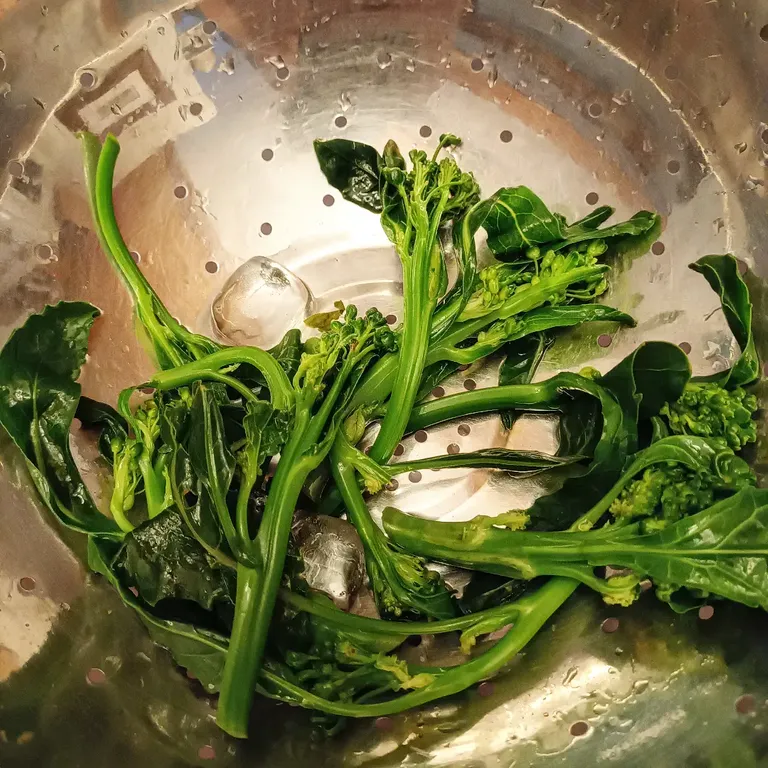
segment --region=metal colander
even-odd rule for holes
[[[124,386],[147,379],[151,364],[135,337],[129,298],[100,251],[88,211],[76,131],[115,132],[123,145],[115,191],[118,219],[135,258],[173,313],[194,330],[257,343],[340,299],[380,308],[395,323],[400,309],[399,265],[374,216],[342,202],[316,167],[311,139],[336,136],[427,149],[446,130],[461,135],[460,164],[475,173],[484,191],[524,183],[571,219],[599,202],[614,204],[622,215],[644,207],[662,213],[665,231],[640,257],[624,259],[607,302],[636,316],[636,329],[591,328],[565,335],[551,351],[540,376],[589,364],[605,370],[645,338],[668,340],[684,347],[697,374],[724,368],[737,352],[712,291],[686,265],[703,254],[733,251],[748,269],[762,324],[768,229],[768,4],[763,0],[317,0],[209,0],[183,7],[162,0],[5,0],[0,3],[0,162],[0,342],[31,312],[60,299],[84,299],[101,307],[82,381],[85,394],[111,403]],[[577,594],[499,679],[429,707],[380,721],[360,721],[332,741],[316,740],[306,712],[259,700],[250,742],[231,741],[214,726],[215,702],[175,667],[105,585],[87,577],[81,563],[83,541],[52,527],[36,502],[20,459],[0,434],[0,767],[138,766],[411,766],[489,768],[570,766],[739,767],[768,765],[766,616],[725,603],[680,617],[647,597],[630,609],[610,609],[588,592]],[[541,487],[475,471],[412,474],[377,501],[435,518],[459,520],[528,504]],[[415,457],[495,445],[551,448],[551,429],[539,420],[521,419],[507,436],[495,417],[445,425],[403,442],[402,453]],[[493,361],[452,378],[432,396],[495,382]],[[92,443],[74,434],[78,457],[86,464],[96,456]],[[103,478],[93,470],[87,480],[103,502]],[[415,655],[438,652],[427,637]],[[757,448],[758,471],[768,442]]]

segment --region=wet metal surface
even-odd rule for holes
[[[613,203],[621,216],[646,207],[662,213],[665,231],[638,259],[626,259],[606,300],[639,320],[634,330],[593,326],[564,336],[550,352],[540,376],[589,364],[606,370],[644,338],[686,345],[696,374],[727,366],[736,351],[712,291],[685,266],[703,254],[731,250],[759,275],[767,275],[768,9],[763,1],[595,0],[370,0],[209,0],[182,8],[164,1],[0,0],[0,342],[31,312],[60,299],[86,299],[101,307],[82,381],[85,395],[112,402],[121,388],[146,379],[151,365],[135,337],[128,296],[99,250],[85,197],[76,131],[116,132],[122,144],[115,192],[118,219],[134,256],[173,313],[196,330],[240,340],[278,333],[282,324],[331,307],[336,299],[377,307],[396,322],[401,308],[398,262],[374,216],[343,202],[317,169],[310,141],[333,136],[428,149],[445,130],[464,137],[457,156],[489,195],[500,186],[525,183],[565,216],[576,218],[596,204]],[[335,742],[315,741],[305,712],[267,702],[258,703],[251,742],[233,743],[213,723],[215,702],[174,668],[166,652],[153,647],[140,624],[98,580],[88,581],[81,565],[83,542],[47,526],[18,459],[0,435],[0,767],[101,768],[105,765],[174,768],[190,765],[511,768],[515,766],[759,766],[767,762],[765,615],[718,603],[713,614],[676,616],[647,597],[631,610],[610,609],[581,592],[493,685],[381,723],[356,722]],[[458,520],[526,505],[542,490],[539,478],[511,481],[499,473],[446,471],[400,478],[399,488],[376,499],[375,514],[389,502],[429,517]],[[500,445],[550,448],[553,426],[544,419],[520,419],[508,436],[494,419],[470,419],[404,442],[402,459]],[[240,267],[270,259],[286,271],[289,294],[264,293],[252,274],[233,307],[214,301]],[[462,372],[442,386],[442,394],[495,383],[494,362]],[[758,296],[758,317],[766,318],[764,290]],[[765,466],[765,440],[758,449],[758,468]]]

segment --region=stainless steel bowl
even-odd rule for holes
[[[0,341],[31,312],[60,299],[86,299],[102,308],[82,382],[87,395],[112,402],[125,385],[145,379],[151,364],[134,337],[129,298],[101,254],[89,220],[75,131],[118,133],[123,146],[116,195],[120,225],[149,279],[183,323],[212,333],[214,298],[237,268],[254,257],[269,257],[299,279],[292,293],[236,303],[234,326],[258,340],[296,313],[323,310],[339,297],[398,315],[398,264],[374,217],[341,202],[316,168],[310,140],[342,135],[379,145],[392,136],[403,146],[428,147],[443,130],[462,135],[461,164],[476,174],[484,190],[524,182],[563,212],[576,217],[597,200],[614,203],[623,214],[646,206],[663,214],[665,231],[649,252],[622,266],[610,302],[636,315],[638,328],[619,332],[605,349],[594,343],[595,331],[567,336],[549,356],[549,369],[609,365],[646,337],[687,344],[697,373],[727,365],[734,348],[713,293],[685,265],[705,253],[732,251],[750,268],[762,324],[768,229],[768,4],[763,0],[422,0],[208,0],[186,7],[144,0],[6,0],[0,4],[0,183]],[[52,527],[37,505],[21,463],[0,435],[0,766],[64,767],[225,765],[510,768],[514,766],[768,766],[766,616],[723,603],[710,614],[677,616],[648,599],[628,610],[609,609],[590,594],[578,595],[495,683],[394,719],[383,729],[363,720],[331,742],[313,740],[306,712],[258,702],[253,739],[235,744],[214,727],[214,702],[177,671],[106,587],[87,578],[79,558],[83,543]],[[530,501],[537,488],[473,471],[401,484],[396,503],[411,511],[452,520],[495,512]],[[493,419],[435,429],[425,443],[405,444],[414,456],[507,441]],[[547,445],[547,430],[522,421],[509,440]],[[493,369],[465,371],[446,388],[491,381]],[[74,436],[85,462],[94,449]],[[94,472],[88,476],[98,497],[103,480]],[[763,440],[756,457],[762,470],[767,443]]]

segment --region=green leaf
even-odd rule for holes
[[[366,144],[344,139],[314,140],[314,148],[321,169],[329,184],[341,192],[345,199],[375,213],[381,213],[383,208],[380,190],[380,180],[379,169],[383,161],[377,150]]]
[[[753,336],[752,323],[752,305],[748,289],[739,272],[737,260],[730,254],[705,256],[689,266],[695,271],[702,274],[719,297],[728,324],[741,350],[741,356],[733,366],[726,371],[697,379],[717,383],[727,388],[731,388],[748,385],[760,378],[760,363]]]
[[[116,572],[121,573],[123,582],[137,589],[142,600],[153,606],[163,599],[172,598],[192,601],[210,611],[218,601],[234,603],[234,570],[223,567],[201,547],[199,543],[192,537],[178,512],[172,508],[139,526],[127,535],[113,565]]]
[[[422,378],[416,399],[417,404],[429,395],[434,388],[455,372],[459,368],[459,364],[451,361],[439,361],[428,366],[423,370]]]
[[[345,304],[338,300],[334,303],[335,309],[330,311],[316,313],[305,319],[304,323],[307,327],[322,331],[329,331],[333,321],[337,321],[341,317],[345,310]]]
[[[594,443],[593,459],[584,475],[567,479],[560,490],[536,500],[529,511],[532,527],[541,530],[556,530],[566,528],[601,499],[621,475],[627,457],[638,450],[638,418],[651,418],[669,397],[678,398],[691,373],[687,356],[675,345],[664,342],[645,342],[595,383],[602,414],[602,424],[596,444],[590,425],[595,423],[596,409],[594,393],[587,391],[591,399],[580,397],[575,399],[559,433],[564,442],[560,449],[576,453],[589,452]],[[577,437],[580,424],[585,430],[583,438]]]
[[[614,212],[606,206],[596,209],[586,217],[568,227],[562,216],[552,212],[528,187],[501,188],[493,197],[494,204],[483,225],[488,235],[488,246],[495,255],[505,261],[520,258],[520,252],[534,246],[544,246],[555,251],[592,240],[605,240],[643,235],[659,223],[659,215],[646,211],[639,211],[627,221],[600,229],[600,225]]]
[[[81,477],[70,450],[70,428],[81,393],[81,387],[77,382],[86,354],[88,338],[94,319],[100,312],[92,305],[81,302],[66,303],[62,302],[28,318],[24,325],[13,332],[0,353],[0,422],[25,457],[29,472],[42,500],[62,524],[79,531],[117,537],[122,535],[114,522],[100,513]]]
[[[190,417],[189,433],[185,447],[193,470],[200,483],[198,502],[201,520],[209,518],[212,510],[232,552],[237,554],[237,536],[227,504],[227,495],[234,476],[235,468],[235,458],[227,442],[221,411],[212,388],[199,383],[196,387]]]
[[[81,396],[77,406],[75,417],[80,420],[83,428],[88,429],[100,429],[98,441],[99,450],[104,459],[111,464],[113,460],[113,440],[124,442],[128,435],[128,424],[124,417],[109,405],[92,399],[85,396]]]
[[[552,339],[540,331],[528,335],[514,342],[510,342],[504,347],[505,357],[500,367],[498,384],[502,386],[506,385],[525,384],[531,382],[539,365],[547,350],[552,345]],[[503,426],[507,430],[511,429],[516,419],[517,415],[515,411],[503,411],[500,415]],[[542,310],[534,310],[535,313]],[[561,307],[555,309],[565,309]]]
[[[286,332],[286,333],[278,344],[269,350],[270,355],[275,358],[291,381],[298,368],[303,348],[300,329],[292,329]]]
[[[214,632],[198,628],[188,623],[161,618],[153,614],[145,604],[131,593],[121,582],[111,565],[113,554],[105,541],[90,536],[88,543],[88,563],[91,570],[104,576],[116,591],[125,604],[135,610],[147,628],[153,641],[170,652],[177,664],[185,668],[199,680],[208,693],[212,693],[218,690],[222,677],[227,652],[228,642],[226,638]]]
[[[499,189],[492,197],[493,205],[483,224],[488,236],[488,246],[495,255],[516,252],[529,247],[564,240],[566,227],[562,218],[553,214],[535,193],[525,186]]]

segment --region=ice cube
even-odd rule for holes
[[[239,267],[229,278],[212,304],[212,317],[215,330],[224,340],[236,345],[252,345],[268,348],[277,344],[285,333],[292,328],[301,327],[304,320],[312,311],[313,297],[304,282],[285,267],[267,257],[259,256],[252,258]]]

